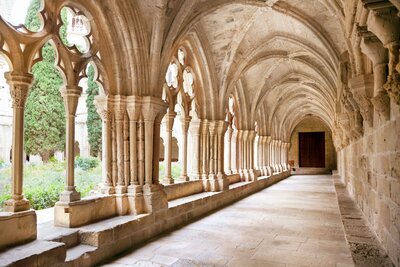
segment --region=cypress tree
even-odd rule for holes
[[[63,100],[60,93],[60,88],[63,83],[63,79],[55,66],[55,61],[56,53],[51,44],[47,43],[42,47],[42,54],[43,60],[35,64],[32,68],[32,72],[35,78],[34,84],[30,90],[26,106],[25,115],[25,151],[29,154],[39,154],[45,163],[53,155],[55,151],[64,150],[65,144],[65,113]],[[38,12],[40,7],[40,0],[33,0],[29,7],[26,19],[25,26],[32,31],[38,31],[40,27],[40,21],[38,16]],[[62,39],[66,38],[66,32],[61,29]],[[66,13],[62,14],[63,20],[65,23]]]
[[[86,102],[88,112],[87,116],[87,120],[88,136],[90,147],[90,152],[92,156],[96,156],[100,155],[102,142],[101,143],[102,131],[102,125],[101,119],[96,110],[94,103],[94,96],[99,95],[99,88],[94,79],[94,69],[92,65],[89,65],[87,73],[88,79],[87,97]]]

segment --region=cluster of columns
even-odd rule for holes
[[[169,109],[163,120],[167,132],[166,135],[164,155],[165,169],[166,174],[163,180],[163,184],[173,184],[174,180],[171,174],[172,152],[172,135],[174,122],[177,114],[173,111]],[[188,163],[187,159],[188,151],[188,140],[189,126],[191,122],[191,117],[189,116],[179,115],[179,121],[182,128],[182,155],[181,160],[182,168],[181,175],[179,178],[180,181],[189,181],[188,171]]]
[[[242,181],[253,181],[257,179],[257,175],[254,171],[254,144],[256,133],[254,130],[240,130],[232,129],[230,126],[227,131],[226,137],[227,151],[228,149],[227,155],[229,155],[226,161],[227,162],[226,171],[229,174],[239,174]]]
[[[287,143],[280,140],[275,140],[270,137],[272,136],[258,136],[257,148],[258,158],[258,168],[262,175],[269,176],[277,172],[287,171],[289,169],[288,158],[288,154],[290,146],[290,143]]]
[[[159,184],[159,163],[160,127],[161,121],[166,111],[166,105],[162,100],[151,97],[119,96],[111,95],[106,97],[102,96],[96,97],[95,101],[98,113],[100,114],[103,121],[103,173],[104,185],[102,192],[106,194],[116,194],[117,197],[130,197],[130,207],[121,207],[121,213],[139,213],[143,211],[150,212],[155,208],[153,201],[155,197],[155,193],[163,188]],[[158,205],[167,206],[166,198]],[[128,205],[128,202],[122,202],[121,206]],[[143,207],[138,203],[144,203]]]
[[[242,181],[253,181],[257,179],[257,173],[254,171],[256,163],[257,168],[262,176],[269,176],[274,173],[289,170],[288,159],[288,152],[291,144],[278,140],[272,140],[271,136],[266,136],[256,135],[255,130],[237,130],[229,127],[226,134],[225,143],[227,147],[225,154],[225,172],[228,174],[240,174]],[[255,162],[255,155],[257,152],[257,162]]]
[[[229,185],[224,169],[224,138],[227,127],[227,123],[222,120],[202,120],[200,124],[200,149],[199,158],[200,176],[204,183],[204,187],[206,191],[223,191],[228,189]]]

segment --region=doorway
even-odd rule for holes
[[[299,132],[299,167],[312,167],[325,168],[325,132]]]

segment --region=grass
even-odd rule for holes
[[[176,179],[181,176],[181,167],[180,163],[176,162],[172,162],[171,167],[171,175],[173,179]],[[165,176],[165,164],[164,162],[160,162],[159,169],[159,179],[162,180]]]
[[[40,165],[25,165],[24,170],[24,182],[23,189],[25,197],[29,200],[32,207],[37,210],[52,207],[59,199],[59,193],[64,190],[65,180],[65,162],[49,162],[51,163]],[[99,183],[101,182],[101,164],[97,164],[97,166],[89,169],[77,167],[75,170],[75,183],[77,187],[77,191],[81,192],[81,196],[83,197],[87,196],[92,189]],[[0,170],[0,208],[5,200],[10,199],[11,185],[11,167],[6,167],[1,169]]]
[[[53,207],[55,203],[59,200],[59,193],[64,190],[65,180],[65,162],[58,162],[54,161],[41,165],[31,165],[29,164],[24,166],[24,173],[23,190],[25,197],[29,200],[32,207],[37,210],[47,208]],[[93,158],[77,158],[75,172],[75,184],[82,197],[89,195],[90,191],[98,184],[102,182],[101,177],[101,163]],[[4,201],[11,198],[11,167],[3,165],[3,167],[0,166],[0,211]],[[177,162],[173,162],[171,172],[173,178],[176,179],[181,175],[181,165]],[[165,176],[165,166],[163,162],[160,162],[159,176],[161,181]]]

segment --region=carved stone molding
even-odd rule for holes
[[[375,97],[372,98],[372,102],[374,106],[378,113],[384,117],[387,121],[390,117],[390,99],[386,91],[381,90],[378,93]]]
[[[383,87],[387,92],[387,93],[392,100],[398,105],[400,105],[400,75],[396,70],[393,74],[388,77],[388,80]]]
[[[355,100],[359,107],[361,115],[364,121],[372,128],[373,122],[373,107],[370,96],[373,92],[374,80],[373,75],[362,75],[357,77],[353,78],[349,81],[350,83],[351,90]]]

